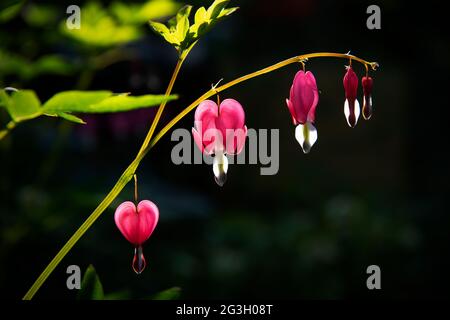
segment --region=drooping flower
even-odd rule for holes
[[[358,82],[358,78],[351,66],[347,66],[347,71],[343,79],[343,83],[345,91],[345,96],[346,98],[344,106],[344,113],[347,120],[348,125],[352,128],[356,126],[360,113],[360,107],[359,103],[357,99]]]
[[[316,108],[319,98],[316,81],[314,75],[309,71],[305,72],[301,69],[295,76],[290,91],[290,98],[286,100],[287,106],[291,114],[294,125],[296,125],[295,136],[305,153],[309,152],[311,148],[317,140],[318,136],[317,131],[314,125]]]
[[[213,155],[214,159],[213,164],[213,171],[216,183],[221,187],[225,182],[227,177],[228,163],[227,154],[232,155],[239,154],[244,147],[247,134],[247,128],[245,125],[245,113],[240,103],[233,99],[226,99],[218,106],[213,100],[206,100],[200,103],[195,112],[195,117],[194,128],[192,128],[192,132],[195,143],[202,152],[209,155]]]
[[[362,113],[365,120],[369,120],[371,118],[373,111],[372,96],[373,80],[370,76],[366,76],[362,78],[363,95],[363,106]]]
[[[116,225],[123,235],[135,248],[134,256],[132,266],[134,271],[139,274],[146,268],[146,262],[142,248],[143,243],[151,236],[157,224],[159,217],[159,211],[156,205],[152,202],[148,200],[143,200],[136,206],[133,202],[129,201],[124,202],[116,209],[114,218]]]

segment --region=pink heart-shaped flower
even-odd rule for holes
[[[196,109],[194,127],[192,130],[194,140],[200,150],[207,154],[224,153],[232,155],[240,153],[244,147],[247,134],[247,128],[245,125],[245,114],[243,108],[239,102],[233,99],[226,99],[218,106],[213,100],[203,100]]]
[[[159,211],[156,205],[152,202],[148,200],[143,200],[138,204],[137,209],[133,202],[129,201],[124,202],[116,209],[114,218],[116,225],[126,239],[135,246],[140,246],[150,237],[156,226],[159,218]]]

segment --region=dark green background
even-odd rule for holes
[[[65,289],[66,266],[77,263],[84,271],[89,264],[94,264],[106,293],[121,292],[124,298],[146,298],[161,290],[174,286],[182,287],[182,298],[365,298],[448,297],[450,258],[449,214],[447,204],[449,168],[447,130],[449,47],[445,10],[428,2],[420,6],[396,1],[376,1],[382,11],[382,30],[366,29],[366,8],[373,1],[232,1],[242,9],[219,25],[198,44],[186,62],[174,90],[181,98],[167,107],[161,122],[166,122],[221,78],[227,81],[295,55],[317,51],[350,52],[365,59],[378,61],[381,66],[373,76],[375,113],[370,121],[361,120],[355,129],[348,128],[343,113],[344,95],[342,85],[345,61],[331,58],[312,60],[306,66],[315,74],[321,94],[316,116],[319,139],[309,155],[304,155],[294,137],[294,129],[285,102],[293,77],[299,66],[293,65],[232,88],[220,96],[238,99],[245,108],[248,128],[280,128],[280,170],[276,176],[261,176],[257,165],[230,166],[228,183],[221,189],[214,183],[211,167],[204,165],[173,165],[169,155],[174,144],[167,135],[143,161],[138,171],[140,197],[153,200],[160,208],[161,218],[156,230],[144,248],[149,266],[142,275],[136,277],[131,268],[133,249],[116,229],[113,219],[114,209],[120,201],[133,199],[131,183],[67,256],[36,295],[38,299],[73,299],[76,294]],[[154,109],[119,115],[88,116],[86,126],[72,126],[58,119],[37,119],[19,126],[0,146],[0,292],[5,298],[20,299],[53,256],[108,192],[137,151],[154,114]],[[140,53],[131,61],[117,63],[95,74],[89,89],[103,89],[138,94],[163,93],[176,60],[175,51],[148,30],[146,37],[131,45]],[[30,55],[58,52],[77,62],[79,53],[66,40],[49,45],[43,39],[53,32],[50,24],[46,29],[30,28],[19,18],[0,26],[0,46],[4,49]],[[43,101],[56,92],[73,89],[78,76],[46,76],[25,81],[11,75],[2,79],[3,84],[36,90]],[[380,265],[382,274],[382,290],[375,292],[366,289],[366,267],[372,264]],[[194,120],[191,113],[176,126],[191,129]],[[355,71],[362,77],[363,67],[355,64]],[[63,19],[65,6],[58,1]],[[129,131],[120,128],[123,123],[130,125]]]

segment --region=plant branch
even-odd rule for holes
[[[145,150],[152,136],[158,122],[164,109],[166,102],[163,102],[160,106],[151,126],[146,138],[143,143],[136,157],[123,173],[112,189],[108,194],[91,214],[83,223],[56,255],[46,267],[25,295],[24,295],[23,300],[31,300],[38,290],[61,261],[72,248],[75,244],[98,218],[109,206],[133,177],[141,160],[143,159],[144,155],[140,150]],[[179,58],[166,91],[166,95],[170,95],[172,89],[182,64],[186,56]]]
[[[7,135],[16,127],[17,123],[11,120],[12,121],[8,122],[5,128],[6,129],[1,130],[0,133],[0,140],[1,140]]]
[[[147,152],[177,123],[200,103],[203,101],[216,94],[240,83],[264,74],[266,74],[294,63],[303,63],[309,59],[323,57],[331,57],[349,59],[359,62],[365,66],[366,70],[370,67],[373,71],[379,66],[377,62],[370,62],[349,54],[344,54],[324,52],[322,53],[314,53],[302,55],[290,58],[265,68],[243,76],[222,85],[214,89],[210,89],[183,110],[164,127],[158,132],[154,139],[150,142]]]
[[[183,110],[165,126],[160,130],[156,136],[152,139],[155,130],[166,104],[165,102],[161,104],[144,141],[136,157],[123,173],[112,189],[99,205],[72,236],[47,266],[23,298],[25,300],[30,300],[69,251],[97,219],[108,207],[133,177],[141,161],[152,147],[179,121],[197,106],[201,102],[217,93],[225,90],[233,86],[250,79],[276,70],[294,63],[304,62],[308,59],[322,57],[332,57],[348,59],[362,63],[367,68],[370,66],[374,71],[379,65],[375,62],[369,62],[352,55],[335,53],[313,53],[290,58],[255,72],[243,76],[214,89],[210,89]],[[185,55],[181,55],[178,61],[166,91],[166,95],[170,94],[182,64],[189,50]]]

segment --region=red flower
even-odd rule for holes
[[[290,91],[290,98],[285,100],[292,117],[294,125],[296,125],[295,136],[302,148],[304,153],[308,153],[316,141],[317,139],[317,130],[313,124],[315,120],[315,110],[319,100],[318,91],[314,75],[309,71],[305,73],[304,71],[300,70],[295,76]]]
[[[362,84],[364,97],[363,98],[363,106],[362,113],[365,120],[369,120],[371,117],[373,112],[372,97],[373,79],[367,76],[362,78]]]
[[[346,117],[348,123],[350,127],[354,127],[357,123],[360,113],[360,108],[358,100],[356,99],[357,95],[358,85],[358,78],[351,66],[347,66],[347,71],[343,79],[343,83],[345,91],[345,96],[346,98],[344,106],[344,113]]]

